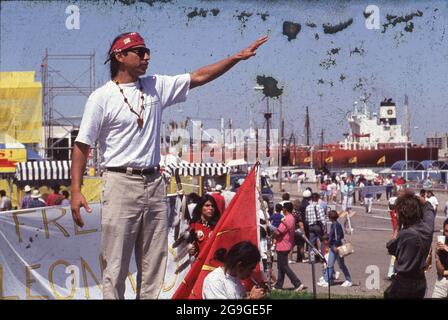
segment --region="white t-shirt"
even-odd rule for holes
[[[0,198],[0,210],[8,211],[12,209],[11,201],[7,196]]]
[[[224,268],[218,267],[210,273],[205,277],[203,286],[202,295],[203,299],[243,299],[246,293],[245,289],[238,278],[232,276],[228,274],[224,273]]]
[[[426,201],[430,202],[433,207],[434,210],[436,210],[436,208],[438,205],[438,201],[436,197],[434,196],[432,196],[426,199],[428,200]]]
[[[124,98],[115,82],[109,81],[90,95],[86,104],[78,136],[75,140],[93,147],[98,140],[101,167],[124,167],[143,168],[160,164],[160,133],[162,118],[162,110],[166,107],[186,100],[190,84],[190,73],[174,76],[168,76],[156,75],[140,78],[143,88],[145,109],[142,114],[143,121],[143,128],[138,128],[136,115],[130,111],[129,106],[124,102]],[[140,113],[141,95],[139,81],[132,83],[120,84],[125,96],[134,110]]]

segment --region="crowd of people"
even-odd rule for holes
[[[52,192],[43,194],[36,188],[32,188],[28,185],[25,186],[23,190],[23,197],[20,199],[18,208],[17,205],[13,207],[11,199],[7,195],[5,190],[0,190],[0,211],[6,211],[20,209],[28,209],[60,205],[65,206],[70,206],[70,192],[66,189],[62,190],[60,184],[53,184],[51,187]]]
[[[321,254],[325,257],[325,261],[316,256],[314,261],[322,265],[322,275],[316,285],[326,288],[337,283],[344,287],[352,286],[353,282],[349,269],[343,256],[337,250],[344,244],[345,234],[354,229],[340,223],[340,219],[348,220],[347,212],[351,210],[356,186],[362,190],[358,199],[366,205],[366,212],[371,212],[373,199],[378,196],[366,187],[371,183],[350,176],[341,178],[340,198],[333,185],[330,193],[323,193],[323,188],[316,192],[308,187],[301,194],[301,199],[292,199],[289,193],[282,194],[282,201],[276,204],[274,211],[270,213],[266,204],[267,221],[260,218],[260,247],[247,242],[237,244],[228,250],[216,253],[216,259],[224,265],[210,274],[204,283],[203,299],[226,298],[247,299],[261,299],[267,294],[266,288],[255,286],[247,292],[240,282],[247,277],[255,267],[256,262],[262,260],[266,278],[271,280],[273,290],[282,290],[287,276],[297,293],[306,289],[298,274],[290,266],[294,263],[309,263],[312,250],[301,235],[302,233]],[[419,193],[412,193],[403,188],[398,190],[394,184],[392,191],[387,193],[388,203],[392,226],[392,238],[387,244],[387,250],[392,257],[388,275],[391,283],[384,293],[386,298],[423,298],[427,290],[425,272],[431,263],[430,258],[433,253],[437,278],[432,294],[432,298],[446,298],[448,294],[448,218],[444,221],[441,235],[433,246],[432,238],[434,223],[439,204],[433,191],[421,189]],[[191,256],[197,257],[235,194],[232,190],[225,190],[218,184],[202,196],[192,193],[188,195],[187,217],[194,235],[189,252]],[[69,192],[61,189],[59,185],[52,185],[52,193],[44,197],[39,191],[27,185],[23,190],[24,195],[20,202],[21,209],[60,205],[69,205]],[[11,201],[4,190],[0,190],[1,210],[11,210]],[[275,258],[277,265],[276,275],[268,266],[268,261]],[[268,235],[272,239],[271,256],[268,255]],[[335,211],[337,203],[341,205],[343,211]],[[444,214],[448,216],[448,202],[444,207]],[[345,281],[338,281],[340,273],[344,275]],[[337,263],[341,272],[334,270]]]
[[[269,212],[267,204],[265,204],[267,220],[260,219],[260,247],[250,243],[239,243],[226,251],[216,253],[216,260],[223,262],[223,267],[211,273],[204,283],[203,298],[208,299],[220,298],[255,299],[263,298],[267,293],[266,288],[255,286],[249,291],[244,291],[241,281],[251,273],[256,262],[262,260],[267,279],[271,279],[272,290],[282,290],[287,276],[297,293],[306,289],[298,274],[290,266],[294,263],[309,263],[311,256],[311,249],[301,235],[302,233],[321,254],[325,257],[325,261],[316,256],[314,261],[322,265],[322,275],[316,285],[326,288],[337,283],[344,287],[352,286],[353,282],[349,269],[343,256],[337,251],[344,243],[346,233],[352,232],[353,228],[347,224],[356,191],[361,190],[358,195],[358,200],[366,206],[366,212],[371,213],[373,201],[381,197],[369,188],[374,183],[362,177],[348,176],[326,184],[327,190],[321,186],[317,193],[308,187],[301,194],[301,199],[292,199],[289,193],[282,194],[282,201],[276,204],[273,213]],[[407,189],[391,184],[392,189],[386,192],[392,225],[392,238],[387,244],[387,250],[392,257],[388,275],[391,283],[384,293],[386,298],[423,298],[427,290],[425,274],[431,262],[429,257],[434,256],[437,276],[432,298],[446,298],[448,294],[448,219],[443,222],[442,234],[434,246],[432,242],[434,219],[439,207],[439,203],[433,191],[421,189],[419,193],[410,193]],[[202,196],[192,193],[188,195],[187,217],[194,235],[189,252],[191,256],[197,257],[235,194],[231,189],[223,190],[222,186],[217,184]],[[69,205],[69,192],[54,184],[50,194],[45,195],[27,185],[23,190],[24,195],[20,202],[20,209],[34,208],[57,205]],[[11,210],[11,201],[4,190],[0,190],[1,210]],[[268,260],[276,258],[277,273],[268,268]],[[271,256],[268,255],[268,235],[272,239]],[[444,207],[444,214],[448,216],[448,201]],[[341,205],[342,211],[335,211],[336,204]],[[345,281],[338,281],[340,274],[344,275]],[[334,268],[337,263],[340,272]],[[345,218],[345,224],[339,223]]]
[[[275,206],[275,211],[270,218],[270,229],[272,233],[277,262],[277,280],[274,284],[274,289],[283,289],[285,274],[294,286],[294,291],[302,291],[305,287],[289,265],[296,262],[308,263],[312,254],[312,247],[306,243],[305,239],[309,239],[312,246],[319,251],[326,261],[316,256],[316,262],[322,263],[322,276],[317,284],[324,287],[334,284],[340,273],[334,270],[334,264],[337,262],[346,279],[340,286],[349,288],[353,283],[349,272],[343,258],[337,252],[337,248],[344,243],[344,233],[342,225],[338,221],[339,217],[345,214],[331,209],[327,202],[322,199],[319,193],[313,192],[311,188],[307,188],[302,194],[302,198],[291,201],[289,193],[282,194],[282,201]],[[297,247],[296,259],[293,261],[293,247]]]
[[[322,262],[322,276],[317,284],[325,288],[334,283],[340,273],[335,271],[334,266],[337,262],[346,279],[340,286],[345,287],[352,287],[352,279],[343,258],[339,255],[337,250],[344,240],[344,232],[342,226],[338,221],[339,215],[337,211],[330,209],[317,193],[308,188],[303,193],[304,199],[291,201],[289,193],[283,194],[281,202],[276,204],[274,212],[269,215],[267,204],[263,205],[270,220],[260,219],[260,247],[246,241],[238,243],[228,250],[218,250],[215,254],[215,259],[222,262],[223,266],[214,270],[205,278],[203,292],[203,299],[259,299],[265,296],[267,288],[255,285],[246,293],[241,281],[249,277],[258,262],[262,261],[266,279],[272,281],[273,290],[282,290],[287,276],[294,287],[294,292],[300,292],[306,289],[299,277],[291,268],[293,248],[297,246],[296,262],[309,262],[310,253],[306,254],[306,250],[312,250],[306,244],[305,239],[297,234],[297,230],[311,240],[316,249],[326,256],[326,262],[319,259],[315,262]],[[201,197],[193,193],[188,196],[188,201],[190,228],[196,236],[192,238],[193,245],[189,253],[197,256],[213,230],[222,214],[213,195],[215,191]],[[271,252],[275,253],[277,264],[277,272],[276,277],[268,267],[268,260],[273,258]],[[268,250],[267,236],[274,240],[271,244],[273,250]]]
[[[398,191],[403,188],[407,181],[401,176],[398,177],[390,175],[384,178],[379,175],[375,176],[369,176],[349,174],[341,174],[341,175],[334,173],[332,175],[320,173],[316,177],[317,183],[320,193],[320,195],[323,200],[334,204],[339,203],[343,205],[343,211],[351,209],[353,204],[356,204],[356,195],[358,195],[358,199],[361,205],[365,204],[365,195],[362,194],[362,188],[366,186],[377,186],[377,188],[373,188],[374,192],[368,195],[368,199],[380,201],[384,193],[387,201],[391,196],[392,198],[393,190]],[[303,182],[300,182],[300,188],[299,192],[300,194]],[[359,192],[356,194],[356,189]]]

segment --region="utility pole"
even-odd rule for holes
[[[405,151],[405,179],[407,184],[408,176],[408,146],[410,138],[410,117],[408,107],[408,97],[409,96],[405,95],[405,134],[406,138]]]
[[[319,150],[320,154],[320,166],[322,167],[326,166],[323,163],[324,141],[324,130],[323,128],[321,129],[320,140]]]
[[[280,124],[280,145],[278,151],[279,149],[279,171],[278,169],[279,175],[279,189],[281,193],[283,189],[282,186],[282,165],[283,145],[283,137],[284,123],[283,119],[282,102],[282,98],[281,96],[279,97],[280,101],[280,112],[279,116]]]
[[[309,110],[307,105],[306,110],[305,127],[305,133],[306,145],[309,146],[310,146],[310,138],[311,134],[310,125]]]
[[[306,145],[309,149],[310,164],[310,168],[313,168],[313,156],[314,146],[310,146],[311,135],[310,120],[309,113],[309,109],[307,105],[306,109],[305,124],[305,140]]]

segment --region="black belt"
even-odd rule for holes
[[[149,167],[140,169],[128,167],[106,167],[107,171],[117,172],[124,173],[131,175],[150,175],[156,173],[158,173],[160,169],[160,166],[152,166],[154,167]]]

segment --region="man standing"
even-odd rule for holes
[[[298,194],[301,194],[302,192],[302,185],[305,180],[305,175],[306,174],[302,173],[298,176],[297,183],[297,190]]]
[[[26,185],[24,189],[25,195],[23,198],[21,202],[21,206],[20,207],[21,209],[25,209],[29,208],[29,203],[30,203],[32,199],[31,196],[31,192],[32,190],[30,186],[28,185]]]
[[[347,220],[345,221],[344,226],[348,223],[348,231],[351,235],[354,230],[352,226],[350,218],[352,213],[352,209],[354,194],[354,184],[351,176],[349,176],[342,188],[341,193],[343,198],[342,203],[342,210],[343,212],[347,212]]]
[[[39,190],[35,189],[36,190],[32,190],[31,196],[31,200],[28,206],[28,208],[36,208],[45,207],[46,205],[45,201],[41,198],[41,195]]]
[[[6,192],[5,190],[0,190],[0,211],[7,211],[12,210],[11,198],[7,197]]]
[[[105,171],[103,175],[102,208],[102,256],[104,260],[103,283],[103,298],[108,299],[124,299],[125,282],[133,249],[135,252],[137,268],[137,299],[152,299],[157,298],[163,283],[167,254],[167,231],[165,185],[159,172],[160,152],[160,131],[163,108],[186,100],[189,89],[203,85],[222,75],[240,61],[248,59],[256,54],[256,50],[267,41],[267,36],[260,38],[244,50],[214,64],[203,67],[191,73],[174,76],[153,75],[141,78],[146,72],[150,58],[150,50],[146,47],[144,39],[136,32],[120,34],[113,42],[109,53],[111,80],[91,94],[86,105],[78,136],[75,143],[72,162],[71,205],[73,219],[81,228],[84,224],[80,211],[81,206],[91,212],[86,200],[81,191],[82,179],[90,149],[98,142],[101,161],[100,165]]]
[[[310,204],[306,207],[305,220],[309,230],[310,242],[315,246],[317,250],[321,251],[321,243],[323,235],[326,233],[326,220],[325,213],[323,207],[319,203],[319,193],[313,193],[312,195]]]

